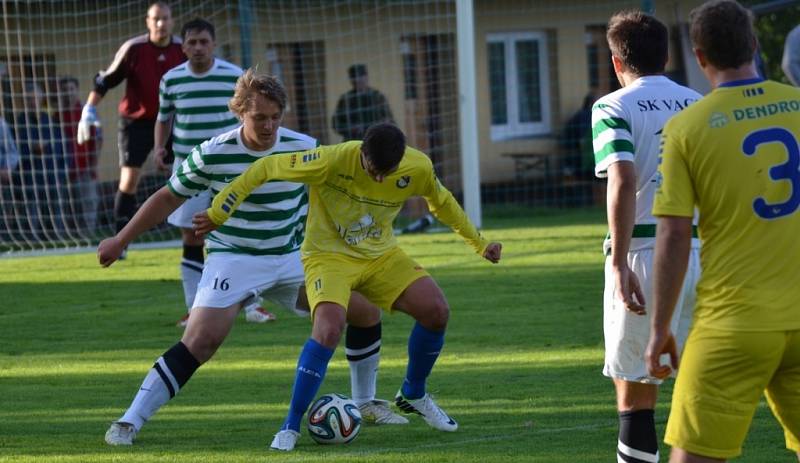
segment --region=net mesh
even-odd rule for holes
[[[392,119],[406,132],[410,144],[429,154],[442,183],[461,199],[463,191],[460,156],[456,2],[452,0],[324,0],[225,1],[181,0],[170,3],[177,35],[182,23],[199,16],[212,22],[217,28],[217,56],[245,67],[252,66],[279,77],[288,90],[289,104],[283,126],[316,136],[322,143],[335,143],[344,139],[333,123],[340,100],[352,88],[349,71],[360,75],[365,69],[369,86],[381,94]],[[132,36],[144,34],[147,3],[139,1],[27,1],[1,0],[3,29],[0,33],[0,102],[7,142],[0,143],[0,253],[89,246],[114,233],[113,203],[119,177],[117,138],[117,104],[123,95],[124,83],[108,92],[97,110],[102,124],[91,143],[80,149],[74,142],[75,105],[67,100],[67,79],[74,77],[82,102],[92,88],[93,75],[109,66],[120,45]],[[617,87],[604,37],[604,25],[614,11],[642,6],[640,1],[550,1],[496,0],[474,1],[477,96],[481,191],[484,209],[518,203],[548,207],[600,206],[604,202],[602,182],[592,177],[591,133],[587,105]],[[679,24],[697,1],[658,2],[656,14],[672,28],[673,42],[668,70],[678,81],[685,81],[686,56],[681,55]],[[139,204],[164,184],[168,174],[157,171],[148,159],[136,195]],[[142,236],[138,242],[176,239],[178,231],[163,224]],[[401,217],[411,222],[427,212],[423,201],[408,201]],[[344,126],[353,126],[380,116],[349,115]]]

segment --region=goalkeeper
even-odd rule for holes
[[[163,2],[154,2],[147,10],[146,22],[149,33],[134,37],[122,44],[108,69],[98,73],[94,80],[94,88],[90,93],[83,109],[77,132],[77,142],[82,145],[91,139],[91,127],[100,125],[96,108],[108,91],[127,79],[125,94],[119,104],[119,123],[118,144],[121,169],[119,187],[114,200],[114,216],[117,233],[121,230],[134,214],[136,207],[136,194],[142,166],[153,148],[154,127],[159,107],[158,95],[160,79],[167,71],[185,61],[180,39],[172,35],[173,21],[169,6]]]
[[[426,392],[426,381],[442,348],[449,315],[449,306],[443,293],[428,273],[398,247],[393,232],[392,223],[406,198],[418,195],[425,198],[435,216],[454,230],[480,255],[495,264],[501,257],[501,243],[490,243],[481,236],[451,194],[436,178],[431,161],[424,153],[406,146],[405,135],[394,125],[382,123],[369,127],[363,141],[353,141],[306,151],[261,158],[218,194],[207,212],[196,215],[194,221],[197,233],[208,233],[239,213],[234,212],[253,190],[278,179],[308,184],[310,198],[306,238],[302,246],[306,288],[313,319],[311,338],[305,344],[299,358],[289,413],[271,445],[272,449],[292,451],[299,437],[300,422],[320,386],[345,324],[351,291],[357,291],[381,308],[407,313],[417,321],[408,340],[409,359],[405,379],[394,401],[403,412],[420,414],[433,429],[455,432],[458,424],[444,412]]]

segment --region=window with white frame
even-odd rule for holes
[[[542,32],[521,32],[493,33],[487,35],[491,118],[491,139],[495,141],[526,137],[550,133],[549,68],[548,69],[546,34]]]

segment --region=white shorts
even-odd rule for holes
[[[605,270],[604,313],[605,362],[603,375],[632,382],[660,384],[662,380],[649,376],[644,360],[644,356],[649,337],[653,296],[653,248],[628,252],[628,264],[637,276],[646,300],[646,314],[638,315],[626,309],[622,302],[614,298],[616,287],[615,281],[612,275],[610,257],[606,257]],[[699,249],[692,248],[690,254],[686,273],[680,295],[676,304],[671,323],[671,330],[675,337],[680,354],[685,343],[691,323],[696,299],[696,286],[700,276]]]
[[[219,252],[210,253],[205,263],[201,279],[196,294],[193,307],[216,308],[225,308],[240,302],[245,305],[253,298],[259,297],[293,311],[296,309],[299,288],[304,285],[304,275],[299,250],[290,254],[277,256],[256,256]]]
[[[190,198],[168,216],[167,221],[171,225],[182,228],[192,228],[192,217],[197,213],[208,209],[211,203],[211,193],[207,190]],[[173,165],[173,174],[181,164],[176,161]]]

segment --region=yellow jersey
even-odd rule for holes
[[[777,82],[749,79],[725,84],[672,118],[666,125],[662,137],[659,186],[655,195],[653,215],[692,217],[695,205],[698,209],[702,275],[699,282],[694,327],[706,326],[722,329],[755,331],[800,329],[800,168],[800,90]]]
[[[281,180],[305,183],[309,188],[309,208],[305,238],[301,249],[304,255],[325,252],[341,253],[358,258],[375,259],[396,246],[393,223],[405,200],[412,196],[421,196],[425,198],[433,215],[450,227],[481,255],[489,243],[482,238],[451,193],[441,184],[435,175],[431,161],[424,153],[408,146],[396,171],[388,175],[379,183],[368,175],[361,163],[361,141],[353,141],[300,152],[265,157],[255,162],[241,175],[216,195],[208,212],[209,217],[215,224],[223,224],[255,188],[268,181]]]

